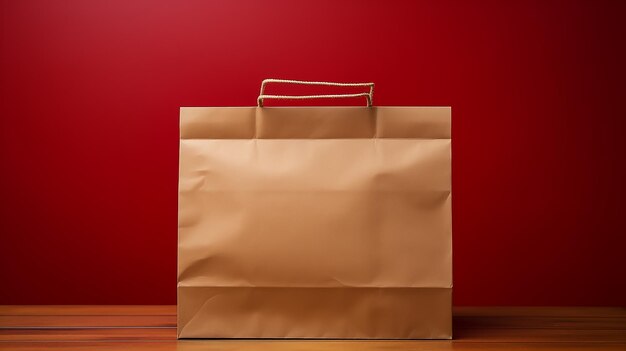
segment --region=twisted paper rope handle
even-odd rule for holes
[[[349,83],[327,82],[307,81],[276,79],[264,79],[261,85],[260,94],[257,99],[258,107],[263,107],[263,99],[290,99],[294,100],[307,99],[332,98],[366,97],[368,107],[372,106],[374,83]],[[304,85],[320,85],[327,86],[350,87],[369,87],[369,92],[349,94],[314,95],[264,95],[265,88],[268,83],[280,83]]]

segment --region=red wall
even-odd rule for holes
[[[625,6],[623,1],[231,1],[26,0],[2,2],[0,157],[0,304],[172,304],[176,302],[178,106],[241,106],[254,105],[261,79],[268,77],[344,81],[375,81],[375,105],[451,105],[453,109],[454,264],[456,305],[625,305],[625,166]],[[363,104],[358,100],[343,103]]]

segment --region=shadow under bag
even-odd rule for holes
[[[370,87],[370,93],[346,94],[367,97],[368,107],[262,107],[264,99],[300,97],[261,94],[257,107],[182,107],[180,113],[179,225],[178,256],[178,338],[338,338],[451,339],[452,249],[451,224],[451,140],[449,107],[371,107],[373,83],[337,83],[265,80],[262,88],[268,83],[288,83]],[[339,97],[344,95],[304,96],[304,98]]]

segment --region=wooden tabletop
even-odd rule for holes
[[[626,350],[626,308],[500,307],[495,308],[471,307],[454,308],[454,341],[369,341],[255,340],[176,340],[176,306],[0,306],[0,350],[179,350],[233,351],[242,350],[268,351],[343,350],[347,351],[444,350]]]

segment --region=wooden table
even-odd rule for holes
[[[347,351],[438,350],[626,350],[626,308],[530,308],[516,307],[478,308],[470,307],[456,308],[454,314],[454,329],[455,339],[451,341],[386,341],[238,340],[176,340],[176,312],[174,306],[0,306],[0,350],[180,350],[232,351],[241,350],[268,351],[341,350]]]

